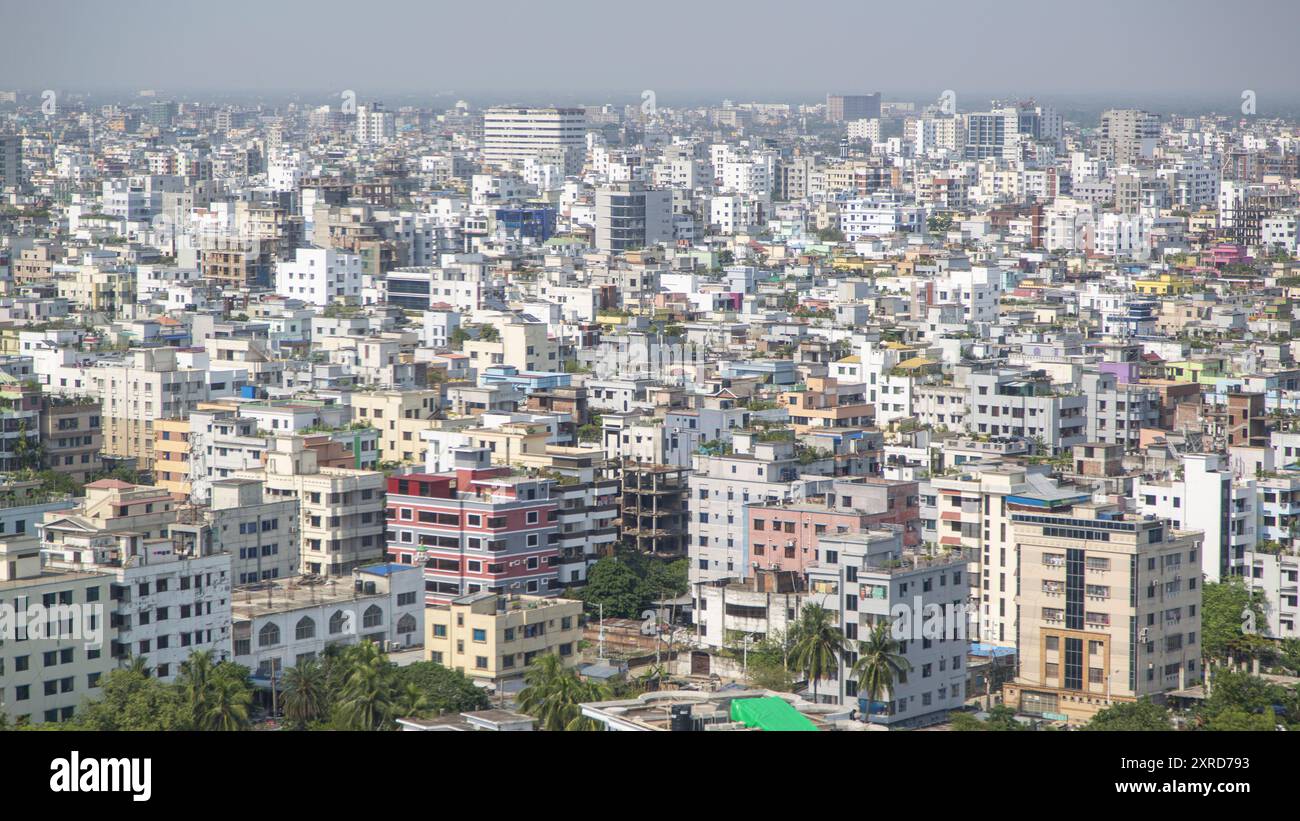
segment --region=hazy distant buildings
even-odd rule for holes
[[[827,95],[827,118],[829,122],[838,123],[863,119],[873,119],[881,117],[881,96],[879,92],[867,94],[837,95]]]
[[[485,110],[483,129],[483,157],[487,162],[505,165],[529,158],[541,159],[562,164],[566,174],[578,174],[581,170],[585,156],[586,113],[583,108],[518,108],[498,107]]]

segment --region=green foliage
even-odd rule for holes
[[[1033,730],[1031,726],[1016,720],[1014,710],[1006,705],[997,705],[988,711],[988,716],[987,720],[981,720],[968,713],[953,713],[951,717],[952,729],[960,731],[1028,731]]]
[[[1196,712],[1198,723],[1205,730],[1256,729],[1273,730],[1278,721],[1273,712],[1275,705],[1280,705],[1293,721],[1300,708],[1300,701],[1293,692],[1246,672],[1221,669],[1214,669],[1211,676],[1209,695]],[[1255,726],[1247,726],[1242,715],[1257,717],[1247,722]],[[1267,726],[1261,721],[1256,719],[1267,719]]]
[[[864,694],[872,701],[881,701],[902,674],[911,670],[911,664],[901,655],[899,642],[892,637],[890,622],[883,620],[877,622],[866,639],[857,642],[858,657],[848,676],[859,682],[859,692]]]
[[[579,594],[583,601],[594,606],[603,605],[604,618],[638,618],[644,602],[641,580],[628,562],[615,557],[607,557],[599,560],[589,570],[586,585]]]
[[[670,561],[644,556],[631,550],[622,550],[615,556],[602,558],[594,564],[588,574],[587,583],[577,594],[580,599],[593,606],[604,604],[604,617],[637,618],[658,600],[680,596],[688,591],[688,561],[684,559]]]
[[[306,729],[317,724],[329,715],[331,701],[327,687],[327,678],[324,666],[316,659],[301,662],[285,671],[283,678],[283,690],[281,695],[286,726],[290,729]]]
[[[1134,702],[1120,702],[1100,711],[1082,728],[1089,731],[1159,731],[1172,729],[1169,710],[1163,706],[1158,705],[1145,697]]]
[[[101,682],[102,697],[97,700],[84,702],[71,720],[57,726],[67,729],[97,731],[166,731],[195,729],[192,721],[193,711],[180,687],[167,684],[135,668],[126,668],[109,672]]]
[[[565,667],[559,655],[547,654],[536,659],[524,675],[525,688],[519,692],[517,703],[520,710],[538,719],[539,729],[545,731],[585,731],[601,729],[599,723],[582,716],[580,708],[581,703],[604,700],[610,697],[609,690],[600,683],[582,680],[574,669]]]
[[[1218,583],[1205,583],[1202,590],[1202,652],[1207,661],[1228,661],[1257,654],[1268,641],[1243,629],[1251,619],[1257,624],[1263,624],[1265,618],[1262,592],[1250,590],[1239,575]]]
[[[800,613],[800,617],[793,629],[792,648],[790,659],[791,666],[805,675],[812,688],[814,701],[816,697],[818,681],[837,669],[839,657],[843,651],[845,641],[841,630],[835,626],[830,611],[814,603],[806,603]]]
[[[402,689],[415,687],[427,700],[427,710],[421,711],[437,715],[487,709],[491,704],[488,694],[462,673],[433,662],[417,662],[408,666],[396,668],[396,683]]]

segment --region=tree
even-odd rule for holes
[[[213,664],[211,651],[197,651],[181,664],[181,673],[175,685],[189,712],[189,722],[196,730],[225,731],[246,729],[250,724],[249,713],[252,702],[252,689],[247,668],[228,662]]]
[[[819,680],[838,668],[838,661],[844,646],[844,638],[841,630],[832,623],[831,612],[817,604],[809,603],[804,605],[795,628],[795,633],[790,662],[795,669],[805,674],[812,688],[814,703],[817,699],[817,685]]]
[[[1278,722],[1274,711],[1270,708],[1263,713],[1252,713],[1239,709],[1225,710],[1206,720],[1203,729],[1207,731],[1225,731],[1229,732],[1252,731],[1274,731]]]
[[[410,686],[416,687],[428,701],[429,708],[434,714],[455,713],[485,709],[491,706],[488,694],[462,673],[433,662],[417,662],[394,670],[394,683],[404,694]]]
[[[594,606],[603,605],[604,617],[639,618],[643,603],[641,585],[641,580],[630,566],[616,557],[606,557],[597,561],[588,572],[587,583],[579,595],[583,601]]]
[[[347,670],[340,693],[340,698],[335,711],[335,727],[339,729],[360,730],[377,730],[391,727],[394,707],[393,666],[373,642],[366,641],[348,648],[344,655],[344,663]]]
[[[892,636],[890,623],[884,619],[875,624],[866,640],[857,641],[858,658],[848,675],[859,682],[859,692],[865,692],[871,702],[881,701],[890,691],[897,680],[905,673],[911,670],[911,665],[900,653],[900,643]]]
[[[791,634],[777,630],[767,634],[760,643],[749,648],[746,655],[747,661],[747,677],[750,684],[755,687],[780,692],[790,692],[794,690],[795,678],[788,665],[791,648]]]
[[[479,327],[479,340],[487,342],[499,342],[501,338],[500,332],[496,326],[492,325],[483,325]]]
[[[1225,714],[1242,713],[1257,715],[1271,714],[1276,704],[1280,706],[1290,715],[1295,716],[1298,704],[1295,696],[1283,688],[1244,671],[1225,670],[1218,670],[1214,675],[1210,693],[1197,711],[1197,717],[1201,726],[1207,729],[1223,729],[1225,723],[1235,723],[1235,717],[1222,718]],[[1267,728],[1271,730],[1276,721],[1272,720]]]
[[[1125,702],[1117,703],[1096,713],[1082,729],[1090,731],[1161,731],[1171,729],[1170,713],[1168,709],[1151,701],[1146,697],[1133,702]]]
[[[321,662],[313,659],[300,662],[285,671],[283,678],[283,708],[286,721],[293,729],[304,729],[325,719],[329,714],[330,700],[326,684],[326,672]]]
[[[1256,654],[1266,640],[1254,632],[1252,625],[1262,623],[1265,617],[1261,593],[1248,588],[1242,576],[1233,576],[1221,582],[1204,584],[1202,591],[1202,653],[1206,662],[1218,661],[1229,664],[1238,659]]]
[[[520,710],[538,719],[540,729],[546,731],[578,731],[599,729],[599,723],[582,716],[580,706],[584,702],[599,701],[607,696],[606,688],[596,683],[583,681],[573,669],[566,668],[558,655],[548,654],[536,659],[524,674],[525,687],[518,694],[517,703]]]
[[[191,712],[179,688],[165,684],[133,666],[111,671],[100,682],[101,698],[83,703],[71,721],[63,724],[69,729],[96,731],[168,731],[197,729],[193,725]]]
[[[252,701],[251,689],[245,683],[233,678],[221,676],[213,680],[206,702],[206,709],[201,723],[197,725],[199,729],[210,731],[235,731],[247,729],[250,725],[249,712]]]

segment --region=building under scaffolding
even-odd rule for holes
[[[626,463],[622,465],[621,525],[625,543],[641,553],[666,557],[685,556],[687,545],[686,501],[690,468],[662,465]]]

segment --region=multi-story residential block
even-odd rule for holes
[[[847,643],[835,676],[819,683],[817,698],[841,704],[854,700],[867,720],[893,728],[910,728],[944,721],[949,711],[960,707],[965,701],[965,657],[968,646],[965,607],[968,586],[965,561],[959,556],[931,556],[904,550],[897,530],[886,529],[823,537],[821,562],[807,569],[808,589],[812,597],[834,614]],[[890,625],[891,636],[899,642],[898,652],[911,667],[899,676],[891,689],[873,701],[851,674],[858,658],[858,642],[881,623]]]
[[[1090,497],[1084,490],[1059,486],[1043,470],[996,463],[988,464],[966,464],[956,476],[935,476],[920,486],[922,530],[925,541],[963,556],[969,564],[970,631],[980,642],[1014,648],[1018,636],[1016,599],[1019,561],[1012,518],[1017,512],[1063,510]]]
[[[350,574],[355,567],[383,560],[384,508],[384,475],[376,471],[322,466],[317,450],[308,447],[303,437],[279,435],[273,437],[263,468],[235,472],[233,478],[263,481],[267,500],[296,499],[300,507],[299,524],[301,534],[300,573],[334,577]]]
[[[970,392],[968,402],[967,427],[970,432],[986,435],[1014,435],[1034,441],[1040,440],[1047,451],[1054,454],[1067,450],[1087,439],[1087,397],[1077,387],[1053,384],[1050,377],[1042,371],[1028,372],[1001,368],[992,372],[970,374],[968,381]]]
[[[102,468],[101,452],[103,447],[100,400],[87,397],[63,397],[45,394],[42,398],[39,427],[46,468],[81,482]]]
[[[48,566],[55,569],[93,571],[107,574],[111,585],[108,598],[109,625],[117,632],[109,653],[117,663],[143,657],[154,676],[169,680],[180,672],[180,665],[193,651],[211,650],[217,660],[230,659],[230,555],[214,551],[210,543],[178,540],[169,531],[178,514],[169,495],[154,488],[133,486],[110,479],[86,485],[87,498],[81,507],[69,512],[48,512],[40,529],[42,553]]]
[[[113,604],[109,597],[113,575],[105,569],[89,568],[58,569],[42,566],[40,543],[34,532],[0,538],[0,605],[13,608],[9,622],[14,631],[0,643],[0,711],[11,724],[59,722],[72,718],[81,703],[99,697],[101,679],[118,665],[109,650],[117,635],[108,616]],[[34,627],[38,617],[43,622],[39,630]]]
[[[500,165],[519,163],[528,158],[557,162],[563,166],[565,175],[580,172],[585,156],[586,111],[581,108],[519,108],[497,107],[485,110],[483,114],[483,156],[486,161]]]
[[[425,615],[425,658],[465,674],[477,683],[499,693],[504,692],[506,683],[521,678],[528,667],[541,655],[555,654],[567,665],[576,664],[582,633],[582,602],[568,599],[501,593],[485,590],[452,599],[448,603],[428,606]]]
[[[422,578],[417,568],[388,564],[365,565],[354,570],[351,579],[336,583],[310,576],[282,579],[232,594],[232,660],[251,669],[254,686],[269,688],[276,679],[276,687],[286,669],[322,657],[328,648],[371,641],[385,652],[417,647],[424,641],[425,607],[421,594]]]
[[[386,547],[389,561],[425,567],[426,601],[436,604],[481,591],[552,596],[559,592],[561,558],[559,521],[561,504],[553,479],[512,476],[509,468],[491,467],[489,451],[479,448],[458,448],[454,450],[455,470],[450,475],[408,474],[388,478]]]
[[[1137,512],[1167,518],[1176,528],[1199,531],[1203,534],[1202,569],[1208,581],[1219,581],[1225,577],[1241,573],[1247,551],[1254,547],[1258,539],[1257,491],[1254,480],[1238,480],[1221,454],[1186,454],[1182,457],[1183,477],[1164,480],[1140,481],[1135,490],[1135,508]]]
[[[1020,558],[1019,673],[1014,683],[1003,686],[1003,699],[1019,711],[1078,724],[1112,704],[1148,697],[1160,702],[1169,691],[1185,689],[1201,681],[1201,566],[1199,533],[1178,531],[1163,519],[1122,514],[1115,506],[1088,503],[1057,513],[1016,513],[1012,516]]]

